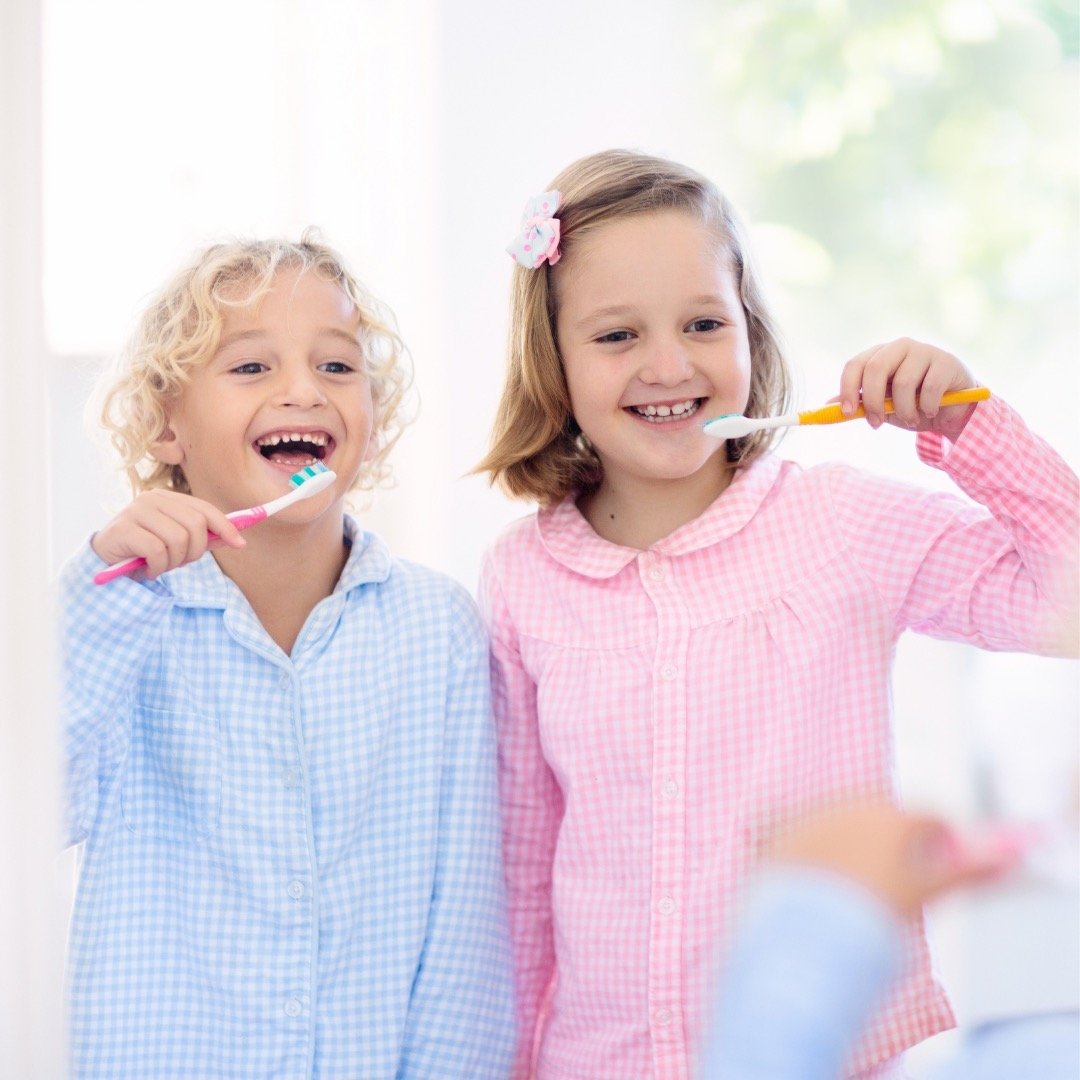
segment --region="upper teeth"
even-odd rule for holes
[[[671,415],[678,416],[696,407],[698,399],[691,399],[670,406],[664,405],[655,405],[635,406],[636,411],[644,415],[666,417]]]
[[[283,442],[301,441],[318,446],[326,446],[328,442],[328,436],[324,433],[306,433],[286,432],[284,433],[276,433],[264,436],[257,440],[257,445],[262,446],[276,445]]]

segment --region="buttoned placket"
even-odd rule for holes
[[[315,1016],[317,1004],[317,989],[319,922],[318,864],[315,841],[310,785],[304,782],[308,772],[305,745],[301,674],[306,667],[315,662],[325,642],[332,634],[343,612],[346,599],[345,593],[335,593],[321,601],[311,612],[295,642],[284,676],[288,681],[292,742],[300,782],[296,790],[299,797],[297,809],[301,819],[296,830],[298,841],[295,863],[301,870],[291,875],[281,889],[291,917],[300,932],[306,932],[308,939],[308,956],[305,975],[297,981],[297,987],[303,989],[290,1000],[301,1004],[301,1010],[293,1015],[307,1022],[306,1060],[304,1076],[312,1077],[314,1070],[315,1036]]]
[[[655,609],[657,630],[652,685],[652,851],[648,997],[655,1080],[686,1080],[689,1074],[682,1010],[684,982],[682,944],[685,868],[685,813],[682,795],[685,773],[686,739],[686,694],[685,667],[689,651],[690,617],[674,574],[674,560],[652,550],[638,557],[640,581]]]
[[[262,713],[272,729],[280,754],[265,781],[285,795],[284,800],[274,798],[270,804],[282,806],[282,821],[276,832],[283,840],[283,859],[274,863],[281,868],[281,877],[275,886],[283,926],[292,927],[297,958],[295,972],[277,1004],[278,1016],[285,1027],[289,1073],[310,1078],[314,1067],[315,980],[317,968],[318,926],[315,849],[303,733],[300,668],[273,643],[246,602],[232,599],[225,616],[226,629],[236,641],[271,664]],[[304,889],[300,896],[295,895],[298,885]]]
[[[291,1028],[306,1027],[304,1034],[290,1040],[290,1063],[299,1076],[310,1076],[313,1068],[314,1042],[314,982],[317,959],[317,909],[314,888],[316,863],[303,740],[301,691],[298,670],[290,659],[280,662],[276,683],[281,710],[275,710],[284,720],[282,735],[283,758],[273,779],[286,795],[284,810],[287,826],[282,835],[292,837],[286,860],[282,865],[283,875],[278,885],[280,905],[283,909],[283,925],[292,926],[303,955],[281,1008],[283,1022]]]

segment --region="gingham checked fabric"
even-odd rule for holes
[[[486,641],[475,607],[463,589],[432,571],[390,557],[383,544],[346,519],[352,549],[335,593],[315,607],[288,657],[270,640],[239,591],[209,557],[165,575],[157,586],[121,580],[100,588],[89,583],[101,564],[88,545],[61,575],[72,841],[85,843],[68,950],[73,1069],[75,1077],[210,1080],[241,1078],[501,1078],[507,1074],[513,1031]]]
[[[916,440],[922,460],[945,470],[982,507],[948,492],[933,493],[835,464],[803,471],[770,455],[742,471],[708,511],[643,552],[609,544],[595,534],[570,500],[510,526],[485,559],[480,603],[492,635],[494,688],[511,924],[519,1000],[520,1039],[514,1075],[528,1077],[534,1034],[538,1030],[537,1077],[564,1080],[686,1080],[700,1051],[710,994],[739,890],[764,830],[827,796],[892,790],[890,668],[897,636],[906,628],[987,648],[1066,654],[1075,649],[1077,484],[1068,467],[1003,402],[980,403],[955,446],[924,434]],[[932,980],[923,935],[911,934],[912,973],[852,1061],[854,1070],[872,1067],[952,1022],[945,996]]]

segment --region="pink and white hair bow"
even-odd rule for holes
[[[557,191],[546,191],[529,200],[524,211],[521,230],[506,250],[518,264],[527,269],[537,269],[546,261],[553,267],[562,256],[558,249],[560,238],[560,221],[555,215],[561,200],[561,193]]]

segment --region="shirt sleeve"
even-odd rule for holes
[[[1080,497],[1076,475],[1046,443],[1028,430],[1019,416],[998,397],[979,404],[955,445],[938,435],[921,433],[916,442],[922,460],[949,475],[974,503],[949,493],[925,491],[845,469],[831,474],[832,506],[856,561],[871,575],[894,616],[898,632],[905,628],[994,650],[1015,650],[1059,656],[1077,655],[1078,559],[1080,552]]]
[[[552,875],[555,845],[563,810],[562,794],[542,751],[538,721],[536,685],[524,665],[513,623],[490,556],[483,566],[480,589],[480,605],[491,636],[491,684],[499,752],[499,777],[510,928],[518,1012],[518,1041],[512,1076],[524,1080],[531,1076],[539,1020],[555,970],[552,916]]]
[[[853,882],[818,868],[776,866],[764,873],[749,892],[744,915],[721,980],[701,1075],[704,1080],[831,1080],[841,1075],[844,1059],[901,968],[902,948],[900,926],[884,904]]]
[[[126,755],[131,729],[131,697],[142,662],[157,644],[173,600],[161,583],[140,583],[126,577],[98,587],[91,577],[105,566],[88,544],[64,565],[58,581],[63,688],[61,703],[68,784],[67,844],[79,843],[87,837],[95,819],[101,785],[108,782]]]
[[[398,1076],[404,1080],[466,1076],[484,1080],[503,1080],[508,1073],[514,1040],[514,1011],[499,831],[494,735],[490,707],[487,641],[471,599],[459,614],[454,653],[450,665],[440,805],[439,844],[427,933],[411,997]]]

